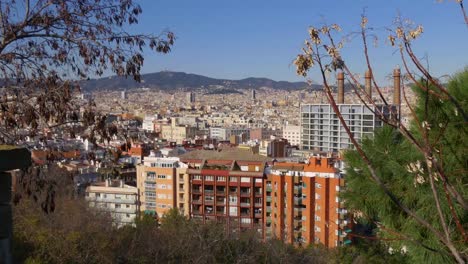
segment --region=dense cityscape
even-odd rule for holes
[[[385,30],[370,25],[369,16],[381,24],[389,14],[378,9],[382,4],[365,1],[380,18],[361,12],[357,28],[341,33],[356,11],[354,4],[337,5],[333,10],[321,2],[315,7],[343,25],[317,22],[299,34],[289,28],[310,12],[295,6],[296,16],[286,15],[294,5],[251,6],[211,3],[199,3],[203,7],[170,3],[153,4],[130,0],[36,1],[0,1],[0,263],[391,263],[467,263],[467,173],[468,70],[464,53],[451,54],[467,38],[451,30],[435,31],[454,45],[436,49],[434,32],[398,15]],[[468,19],[462,1],[435,4],[441,9],[427,11],[456,30],[466,30]],[[396,2],[385,8],[400,8],[438,29],[416,5]],[[157,28],[173,10],[180,12],[172,29]],[[453,13],[452,7],[462,11],[464,22],[439,12]],[[416,52],[417,40],[436,57]],[[265,20],[277,26],[260,30]],[[287,58],[289,70],[276,65]],[[249,29],[255,29],[257,36],[245,31],[247,21]],[[295,44],[283,49],[293,35]],[[277,39],[278,32],[289,38]],[[167,70],[166,66],[185,71]]]

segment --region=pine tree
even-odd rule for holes
[[[417,118],[411,121],[411,131],[421,145],[417,146],[404,137],[398,129],[387,126],[376,132],[373,138],[363,140],[362,149],[369,158],[384,184],[399,201],[437,230],[442,230],[442,226],[435,202],[437,196],[451,239],[466,261],[466,235],[463,230],[467,227],[468,213],[451,194],[443,180],[432,171],[440,169],[446,176],[450,184],[465,200],[468,194],[466,173],[468,166],[467,152],[468,142],[466,122],[449,100],[455,100],[460,103],[462,109],[467,112],[468,84],[468,69],[452,77],[447,87],[452,99],[435,94],[436,89],[423,80],[418,83],[426,83],[427,90],[414,87],[419,99],[413,110]],[[357,151],[351,150],[345,153],[345,159],[348,165],[346,178],[348,187],[343,194],[347,207],[355,212],[356,219],[363,224],[374,227],[374,233],[387,247],[388,251],[401,252],[409,258],[411,263],[450,263],[455,261],[449,250],[434,233],[421,225],[397,206],[375,181],[373,181],[367,166]],[[427,164],[424,156],[418,147],[436,149],[434,156],[442,168],[431,168]],[[431,180],[435,187],[436,197],[431,189]]]

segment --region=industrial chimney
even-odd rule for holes
[[[371,77],[372,79],[371,73],[368,69],[365,73],[365,91],[367,95],[368,95],[370,100],[372,100],[372,94]]]
[[[400,71],[399,67],[395,69],[394,70],[393,74],[394,82],[394,96],[393,101],[394,105],[400,105]]]
[[[338,72],[337,78],[338,94],[338,104],[344,104],[344,73],[342,72]]]

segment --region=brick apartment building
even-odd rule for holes
[[[344,184],[342,176],[338,168],[339,163],[334,158],[318,157],[311,157],[306,163],[292,162],[275,162],[268,174],[265,181],[264,204],[265,210],[264,214],[265,222],[265,238],[277,238],[294,245],[322,244],[329,248],[351,243],[351,240],[347,238],[347,232],[350,232],[351,224],[347,213],[337,195]]]
[[[252,154],[248,151],[240,150],[206,151],[200,150],[188,153],[181,156],[181,161],[188,165],[187,172],[189,176],[191,188],[190,215],[192,218],[201,220],[205,223],[212,221],[226,224],[228,230],[233,233],[237,233],[247,230],[257,230],[262,236],[263,232],[263,183],[265,166],[268,158]]]

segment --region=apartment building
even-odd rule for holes
[[[299,146],[301,141],[301,126],[299,126],[287,125],[283,127],[283,130],[282,137],[288,140],[289,143],[294,146]]]
[[[180,163],[178,158],[159,158],[151,155],[143,158],[143,164],[137,165],[137,186],[140,191],[141,211],[147,214],[155,215],[161,218],[169,209],[177,207],[182,212],[188,215],[188,189],[189,191],[188,176],[185,172],[186,170],[186,165]]]
[[[320,244],[330,248],[351,243],[347,235],[351,230],[352,223],[338,196],[344,185],[344,181],[339,169],[340,163],[336,159],[329,157],[312,157],[306,162],[276,162],[266,176],[264,197],[265,239],[277,238],[289,243],[297,245]]]
[[[231,127],[227,128],[221,127],[211,127],[210,130],[210,138],[221,140],[230,140],[231,136],[240,136],[244,135],[247,142],[250,138],[250,130],[249,128],[237,127]]]
[[[183,141],[188,139],[192,139],[196,137],[197,128],[195,127],[176,125],[174,121],[170,124],[161,126],[161,136],[163,139],[167,139],[169,141],[174,141],[178,144],[182,144]]]
[[[139,211],[139,195],[138,190],[136,187],[124,184],[125,183],[121,180],[114,181],[109,179],[104,182],[94,183],[86,188],[85,198],[90,207],[96,208],[98,210],[109,212],[115,224],[119,227],[126,225],[134,225],[135,219]]]
[[[217,152],[218,151],[206,151],[202,150],[190,152],[181,156],[181,161],[188,165],[187,172],[189,176],[191,188],[190,215],[193,219],[198,219],[204,223],[212,221],[226,224],[227,230],[233,233],[238,233],[247,230],[255,230],[263,236],[263,181],[265,166],[267,158],[257,155],[252,154],[246,150],[233,150]]]

